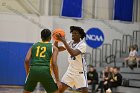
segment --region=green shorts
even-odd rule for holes
[[[47,66],[31,66],[30,69],[29,73],[26,79],[24,87],[24,90],[27,91],[31,92],[34,91],[35,87],[36,88],[38,82],[40,82],[43,86],[47,92],[48,93],[52,93],[58,90],[57,86],[53,79],[51,75],[50,70]]]

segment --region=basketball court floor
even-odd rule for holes
[[[0,86],[0,93],[23,93],[23,87],[19,87],[18,85],[18,87],[12,86],[9,87],[5,86]],[[126,87],[120,87],[119,91],[120,90],[122,91],[118,92],[116,93],[140,93],[140,88],[136,88]],[[37,89],[33,92],[31,93],[46,93],[44,90],[36,88]],[[65,93],[82,93],[80,92],[79,92],[72,90],[69,89],[64,92]],[[98,93],[99,93],[99,92],[98,91]]]
[[[0,93],[22,93],[23,91],[23,87],[12,87],[0,86]],[[32,93],[46,93],[46,92],[42,90],[37,89]],[[67,90],[63,93],[81,93],[79,92],[69,90]]]

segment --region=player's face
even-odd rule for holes
[[[131,51],[135,50],[133,49],[135,48],[130,48]]]
[[[72,40],[76,40],[75,41],[80,39],[81,36],[80,35],[78,31],[74,30],[73,29],[72,36]]]
[[[109,71],[109,67],[105,67],[105,72],[108,72]]]
[[[89,71],[92,71],[90,72],[94,71],[94,68],[93,67],[90,67]]]
[[[115,67],[114,72],[116,75],[118,72],[118,71]]]
[[[113,67],[110,67],[109,71],[112,72],[114,71]]]

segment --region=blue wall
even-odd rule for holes
[[[32,43],[25,43],[9,42],[0,42],[0,85],[24,85],[25,77],[26,79],[24,64],[24,60],[27,52],[30,47],[31,47]]]
[[[133,0],[115,0],[115,4],[114,17],[115,20],[130,21],[132,21],[133,13]]]
[[[82,10],[83,0],[63,0],[62,7],[62,11],[61,16],[70,17],[78,18],[82,18]]]

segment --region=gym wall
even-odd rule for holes
[[[25,15],[29,18],[27,19],[23,18],[22,16],[9,14],[0,14],[0,50],[1,48],[0,57],[0,61],[1,65],[0,66],[0,84],[11,85],[23,85],[25,80],[24,60],[27,51],[34,42],[40,41],[40,32],[41,30],[40,25],[44,26],[50,29],[51,30],[55,28],[61,28],[65,30],[66,34],[66,38],[68,41],[71,40],[71,36],[69,32],[69,27],[72,25],[81,26],[86,32],[89,28],[96,27],[100,29],[104,32],[105,36],[105,43],[111,43],[113,39],[117,39],[121,38],[123,34],[132,34],[132,31],[136,30],[140,30],[140,26],[139,28],[140,23],[126,23],[118,21],[97,20],[93,19],[79,20],[75,20],[57,17],[47,16],[42,16],[40,17],[32,15]],[[59,53],[58,62],[60,74],[60,78],[62,77],[66,70],[68,65],[67,58],[66,54],[68,53],[64,52],[63,53]],[[91,52],[91,48],[87,46],[87,52]],[[30,20],[34,20],[34,22],[32,21]]]

